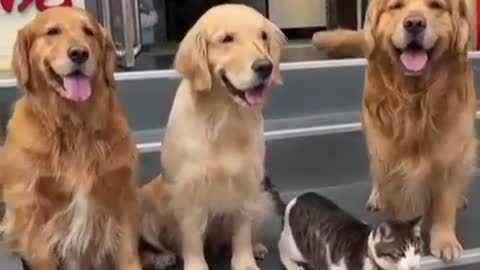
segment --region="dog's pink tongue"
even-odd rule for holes
[[[70,100],[77,102],[81,102],[85,101],[90,97],[91,93],[90,81],[88,77],[80,75],[68,76],[64,77],[64,88],[66,93],[65,97]]]
[[[406,51],[401,54],[400,59],[405,68],[410,71],[416,72],[420,71],[425,68],[426,65],[428,60],[428,56],[426,52],[424,51]]]
[[[262,103],[263,101],[265,91],[263,90],[253,90],[246,93],[246,98],[249,104],[252,105],[257,105]]]

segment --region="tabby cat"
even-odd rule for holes
[[[272,193],[278,213],[283,218],[282,225],[283,229],[278,244],[279,251],[282,263],[289,270],[301,270],[305,269],[326,270],[409,270],[418,268],[423,251],[423,241],[421,235],[422,217],[405,222],[391,220],[385,221],[373,228],[357,219],[330,200],[315,193],[305,193],[285,204],[270,183],[270,179],[265,177],[265,188]]]

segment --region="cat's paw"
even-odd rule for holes
[[[377,212],[381,210],[380,200],[379,197],[379,193],[376,189],[372,189],[372,190],[369,197],[367,202],[366,209],[371,212]]]
[[[151,252],[145,252],[142,256],[142,265],[143,269],[158,270],[163,270],[171,267],[175,265],[176,265],[176,256],[173,252],[167,251],[163,251],[159,253]]]
[[[255,243],[253,248],[254,250],[254,255],[255,259],[259,260],[263,260],[265,258],[269,251],[267,247],[261,243],[260,242],[256,242],[258,243]]]
[[[446,262],[450,262],[459,258],[460,258],[463,249],[456,236],[454,230],[442,229],[432,229],[431,233],[430,248],[432,255]]]

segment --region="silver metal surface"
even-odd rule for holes
[[[102,12],[102,22],[106,29],[111,33],[113,41],[122,45],[122,49],[115,46],[115,53],[121,60],[121,65],[130,68],[135,66],[135,58],[139,53],[141,49],[141,35],[138,0],[121,0],[120,2],[113,0],[106,1],[99,1],[98,4]],[[113,29],[112,24],[112,10],[110,5],[117,5],[120,4],[121,28],[122,34],[121,38],[117,37],[117,29]],[[0,86],[1,88],[1,81]]]
[[[357,25],[357,30],[363,29],[362,28],[363,24],[362,19],[362,0],[357,0],[356,3]]]
[[[431,257],[431,256],[423,258],[421,262],[421,270],[429,270],[440,269],[449,267],[453,267],[473,264],[480,263],[480,247],[475,249],[465,250],[462,255],[461,259],[455,261],[447,264],[438,259]]]

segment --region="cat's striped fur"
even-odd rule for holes
[[[285,205],[280,196],[270,183],[270,179],[265,177],[265,188],[271,192],[276,204],[279,215],[283,218],[281,238],[278,243],[281,261],[288,270],[299,270],[305,267],[322,270],[371,270],[376,269],[399,270],[409,270],[418,268],[423,248],[423,242],[421,236],[421,217],[407,222],[391,221],[385,221],[373,228],[357,219],[330,200],[315,193],[305,193],[295,198]]]

